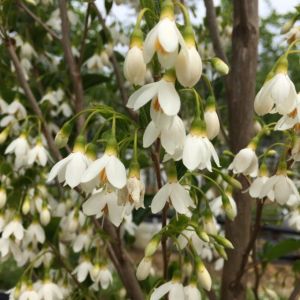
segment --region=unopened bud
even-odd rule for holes
[[[222,205],[224,210],[227,217],[232,221],[234,220],[236,216],[236,212],[233,208],[231,204],[227,195],[225,194],[223,194],[222,197]]]
[[[293,26],[296,20],[293,18],[289,20],[282,26],[281,30],[281,34],[286,34]]]
[[[72,126],[70,122],[69,122],[65,124],[64,125],[58,133],[56,134],[55,139],[55,143],[58,148],[62,148],[66,146],[68,142],[69,138],[72,128]]]
[[[0,209],[4,207],[6,203],[7,199],[7,195],[6,190],[2,187],[0,187]]]
[[[136,275],[137,279],[140,280],[145,280],[149,275],[151,270],[152,264],[152,258],[150,257],[144,257],[139,264],[137,268]]]
[[[50,222],[51,218],[51,215],[49,209],[47,207],[43,207],[40,216],[40,221],[43,226],[47,226]]]
[[[29,213],[30,209],[30,200],[28,196],[26,196],[22,206],[22,212],[25,216],[26,215]]]
[[[8,136],[10,128],[11,127],[6,127],[5,129],[1,131],[0,136],[0,144],[3,144],[6,140]]]
[[[223,236],[219,235],[212,235],[213,238],[220,244],[226,248],[233,249],[234,249],[234,247],[232,243],[227,239]]]
[[[209,291],[211,290],[212,282],[211,277],[205,266],[202,261],[198,260],[196,264],[196,268],[197,276],[200,286],[206,290]]]
[[[210,61],[213,67],[219,74],[223,75],[227,75],[229,72],[229,68],[227,64],[224,61],[217,57],[213,57],[215,58],[210,59]]]
[[[228,259],[227,253],[226,252],[223,246],[216,244],[215,243],[215,248],[219,255],[226,260]]]
[[[148,244],[145,249],[145,256],[148,257],[152,256],[155,253],[159,246],[161,237],[159,234],[154,235],[153,237]]]

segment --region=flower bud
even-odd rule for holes
[[[0,209],[4,207],[6,203],[7,199],[7,197],[6,190],[2,187],[0,187]]]
[[[234,210],[227,195],[225,194],[223,194],[222,197],[222,202],[223,208],[227,217],[232,221],[235,219],[236,215],[236,210]]]
[[[0,144],[3,144],[6,140],[8,136],[10,128],[11,127],[6,127],[5,129],[1,131],[0,136]]]
[[[234,249],[234,247],[232,243],[227,239],[223,236],[219,235],[212,235],[213,238],[220,244],[226,248],[233,249]]]
[[[65,123],[64,125],[58,133],[56,134],[55,139],[55,143],[58,148],[62,148],[66,146],[68,142],[69,138],[72,129],[72,125],[69,121],[68,123]]]
[[[145,280],[149,275],[151,270],[152,264],[152,258],[150,257],[144,257],[139,264],[136,271],[136,276],[138,280]]]
[[[226,260],[228,259],[227,253],[226,252],[223,246],[219,245],[220,244],[215,244],[215,248],[219,255]]]
[[[289,20],[282,26],[281,30],[281,34],[286,34],[293,26],[296,20],[293,18]]]
[[[198,260],[196,263],[196,268],[197,276],[200,286],[206,290],[209,291],[211,290],[212,282],[211,277],[209,273],[206,268],[202,262],[203,261]]]
[[[215,138],[219,133],[220,129],[220,124],[218,116],[216,112],[215,108],[211,107],[213,108],[208,108],[205,110],[204,117],[206,125],[206,127],[207,137],[211,140]]]
[[[148,244],[145,249],[145,256],[148,257],[152,256],[155,253],[159,246],[161,237],[160,234],[155,234],[157,235],[154,235]]]
[[[229,72],[229,68],[227,64],[224,61],[217,57],[213,57],[215,58],[210,59],[210,61],[213,67],[219,74],[223,75],[227,75]]]
[[[50,222],[51,218],[51,215],[49,209],[47,207],[43,207],[40,215],[40,221],[43,226],[47,226]]]
[[[30,200],[28,196],[26,196],[22,206],[22,212],[25,216],[26,215],[29,213],[30,209]]]

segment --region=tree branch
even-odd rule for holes
[[[33,93],[27,81],[23,70],[15,49],[14,40],[7,38],[5,42],[6,47],[14,65],[18,81],[20,85],[24,91],[26,96],[27,97],[32,108],[35,113],[39,118],[42,124],[42,130],[45,137],[47,141],[50,151],[57,160],[61,159],[61,155],[59,151],[55,145],[54,140],[49,130],[46,122],[44,118],[43,114]]]
[[[294,288],[289,298],[287,299],[291,300],[295,300],[299,299],[298,297],[300,293],[300,278],[298,278],[295,280],[294,287]]]
[[[213,0],[204,0],[205,5],[206,9],[206,14],[208,27],[210,32],[214,50],[216,55],[220,58],[226,63],[228,63],[228,60],[224,51],[222,45],[218,28],[215,9]]]
[[[39,24],[55,39],[60,40],[61,38],[46,24],[36,15],[20,0],[15,0],[17,1],[17,5],[21,8],[30,16]]]
[[[70,72],[70,76],[72,81],[75,97],[75,112],[78,113],[84,109],[84,95],[82,83],[79,68],[76,62],[72,53],[72,49],[70,39],[70,33],[69,22],[67,12],[67,4],[66,0],[59,0],[59,7],[61,19],[62,31],[62,42],[64,53],[65,59]],[[83,125],[84,121],[84,116],[80,115],[77,119],[77,129],[79,132]]]

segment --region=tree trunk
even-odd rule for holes
[[[256,72],[257,62],[257,51],[259,31],[258,26],[258,0],[234,0],[232,48],[231,71],[226,85],[227,87],[229,115],[229,134],[231,150],[236,153],[241,149],[248,145],[253,133],[253,102],[255,95]],[[246,286],[243,280],[237,285],[233,285],[241,268],[243,257],[250,239],[251,221],[251,208],[252,200],[248,193],[243,193],[239,191],[234,191],[234,198],[237,204],[238,214],[234,222],[227,220],[225,225],[226,235],[228,239],[232,242],[235,248],[228,252],[228,260],[225,264],[223,272],[221,298],[223,300],[242,300],[246,299]],[[241,176],[240,180],[244,188],[248,182]]]

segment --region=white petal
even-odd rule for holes
[[[106,154],[104,154],[101,158],[96,160],[90,164],[90,165],[87,169],[83,174],[81,180],[82,183],[86,183],[92,180],[99,175],[100,172],[104,169],[106,165],[109,160],[109,156]]]
[[[159,137],[160,133],[160,129],[157,127],[153,121],[151,121],[146,128],[143,137],[143,147],[146,148],[153,144],[154,141]]]
[[[167,18],[166,18],[162,20],[161,20],[158,25],[158,34],[157,36],[160,44],[166,52],[173,52],[177,49],[178,45],[178,37],[176,29],[176,25],[175,22]]]
[[[181,103],[180,102],[180,98],[175,88],[174,83],[170,82],[166,82],[163,78],[160,82],[160,85],[158,91],[158,100],[161,107],[164,113],[169,116],[175,116],[179,112]]]
[[[189,134],[186,138],[184,145],[183,154],[183,164],[191,171],[195,170],[199,165],[201,161],[202,155],[204,151],[204,148],[200,137],[193,136]]]
[[[151,204],[151,209],[152,213],[157,213],[162,210],[166,203],[170,195],[170,186],[168,183],[162,187],[157,193],[154,197]]]
[[[105,168],[107,177],[110,183],[115,187],[119,189],[123,188],[126,184],[126,170],[123,164],[117,157],[113,156],[111,156]]]
[[[66,168],[65,178],[66,180],[65,182],[72,188],[73,188],[79,184],[84,173],[87,167],[87,161],[83,153],[74,153],[74,157],[72,159],[68,164]]]
[[[171,281],[170,281],[163,284],[154,290],[154,291],[151,295],[150,300],[158,300],[162,298],[163,296],[169,292],[172,286],[173,285]]]

